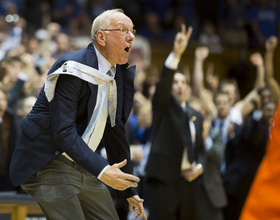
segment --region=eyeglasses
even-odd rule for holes
[[[99,29],[102,31],[118,31],[121,35],[125,35],[128,34],[129,30],[135,37],[136,33],[136,30],[135,29],[131,29],[131,30],[123,28],[118,28],[120,29]]]

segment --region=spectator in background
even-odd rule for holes
[[[53,54],[57,51],[56,37],[61,33],[61,27],[58,23],[52,22],[47,25],[46,29],[40,29],[36,31],[35,36],[37,40],[38,38],[39,44],[39,49],[38,47],[36,54],[35,52],[35,57],[36,59],[34,60],[36,68],[38,69],[40,74],[44,71],[40,69],[45,67],[51,59],[56,59],[51,56]]]
[[[144,2],[143,9],[146,14],[144,15],[155,14],[159,17],[159,22],[162,26],[164,29],[168,29],[172,27],[172,23],[174,16],[175,11],[174,10],[175,8],[174,1],[170,0],[161,0],[153,1],[145,0]]]
[[[140,179],[137,189],[139,196],[145,200],[147,199],[147,189],[146,174],[144,170],[149,156],[150,148],[150,128],[152,120],[152,108],[151,101],[145,97],[140,92],[136,92],[134,96],[133,107],[132,112],[127,121],[126,126],[125,124],[128,139],[130,146],[132,162],[133,162],[134,175],[138,176]],[[147,208],[147,205],[144,204],[144,207]],[[125,211],[128,213],[128,210]]]
[[[81,11],[82,8],[78,0],[61,0],[59,1],[52,1],[51,9],[52,13],[52,21],[60,24],[63,32],[68,33],[69,33],[69,27],[70,23],[79,18]]]
[[[86,4],[87,10],[89,14],[91,19],[93,19],[99,15],[101,13],[106,10],[115,6],[114,4],[114,0],[95,0],[97,1],[86,0]]]
[[[26,19],[27,25],[26,29],[27,33],[32,37],[35,32],[35,31],[41,28],[46,28],[46,25],[51,21],[50,12],[51,14],[49,0],[25,0],[25,6],[26,10],[24,12],[22,16]]]
[[[229,203],[224,209],[225,219],[228,220],[238,220],[244,203],[254,178],[258,168],[265,154],[267,142],[269,135],[269,130],[274,114],[276,107],[275,103],[270,101],[261,103],[261,98],[257,95],[255,99],[255,104],[256,108],[251,116],[250,115],[244,123],[242,130],[242,133],[239,145],[231,152],[232,156],[231,162],[228,164],[224,178],[224,182],[228,197]]]
[[[135,65],[137,66],[134,81],[134,85],[136,92],[144,93],[144,86],[146,79],[147,75],[147,71],[149,68],[151,64],[151,46],[148,40],[145,38],[141,36],[137,35],[137,36],[133,43],[133,47],[130,52],[129,61],[130,66]]]
[[[31,110],[36,101],[37,98],[34,96],[27,96],[21,99],[17,102],[16,111],[16,119],[17,133],[19,134],[21,130],[20,125],[21,122],[27,115]]]
[[[238,1],[239,0],[226,0],[224,4],[224,1],[220,1],[220,5],[221,9],[219,11],[219,32],[224,46],[231,48],[247,48],[249,42],[248,33],[246,29],[248,24],[248,12],[245,6],[243,3]]]
[[[193,90],[193,95],[201,100],[203,105],[203,108],[205,112],[209,117],[210,121],[212,121],[217,115],[217,110],[213,100],[213,93],[205,88],[204,85],[204,78],[203,65],[205,60],[208,56],[209,55],[209,51],[208,47],[197,47],[195,51],[195,55],[193,73],[192,77],[193,81],[192,92]]]
[[[142,36],[148,39],[149,40],[155,41],[156,40],[170,40],[169,35],[165,29],[162,26],[161,22],[160,17],[157,13],[153,12],[148,12],[144,17],[144,23],[142,27],[140,28],[139,33]]]
[[[7,67],[7,75],[8,79],[5,85],[7,89],[9,95],[8,98],[8,105],[11,109],[15,110],[16,104],[20,97],[24,96],[24,87],[25,83],[29,80],[28,75],[24,72],[24,68],[25,64],[19,56],[10,56],[12,57],[7,57],[3,60],[1,61],[1,65],[3,65],[6,69]]]
[[[140,93],[138,91],[134,96],[133,107],[132,112],[128,119],[126,126],[126,130],[128,134],[129,142],[130,145],[145,145],[149,140],[150,142],[150,136],[151,114],[151,105],[150,100],[149,100]]]
[[[187,25],[185,26],[192,26],[193,28],[193,32],[191,37],[190,40],[194,40],[198,38],[198,32],[200,28],[199,25],[198,21],[198,17],[194,8],[193,1],[194,0],[178,0],[177,3],[175,10],[176,10],[175,16],[174,19],[174,29],[176,32],[177,34],[177,31],[180,31],[181,25],[183,23]]]
[[[261,163],[259,167],[248,195],[239,220],[252,220],[275,219],[279,219],[279,212],[280,204],[278,199],[280,190],[278,190],[280,177],[279,172],[279,149],[280,142],[279,135],[280,131],[279,116],[280,110],[278,105],[270,131],[268,143],[266,148],[266,154]]]
[[[275,8],[270,5],[270,0],[260,0],[259,4],[251,9],[250,14],[250,23],[252,31],[251,44],[254,46],[259,46],[263,47],[265,44],[265,40],[272,36],[276,36],[279,37],[280,35],[280,17],[279,13]]]
[[[5,88],[1,86],[0,89],[0,191],[12,191],[19,192],[20,187],[15,187],[11,182],[9,175],[10,162],[13,154],[18,136],[16,127],[15,122],[15,115],[8,106],[7,103],[8,98],[8,94]]]
[[[218,89],[220,77],[216,74],[214,72],[214,64],[211,62],[210,61],[207,65],[206,75],[205,77],[208,87],[209,90],[213,96],[216,94]],[[213,98],[212,99],[213,101]]]
[[[188,101],[188,104],[203,115],[203,130],[202,135],[204,143],[205,152],[204,156],[200,158],[204,171],[202,177],[202,185],[201,204],[202,202],[201,215],[200,220],[223,220],[222,208],[226,206],[227,202],[226,194],[224,188],[222,179],[220,173],[218,169],[220,165],[224,158],[224,146],[221,133],[218,129],[214,129],[212,125],[209,117],[206,113],[203,108],[203,103],[199,100],[201,99],[193,98]]]
[[[54,53],[53,52],[51,56],[56,59],[60,58],[63,55],[69,52],[70,52],[70,47],[69,38],[67,34],[63,33],[59,33],[56,37],[55,41],[57,46],[57,48],[55,52]]]
[[[244,98],[240,100],[239,97],[238,87],[235,79],[227,80],[229,79],[224,79],[220,81],[219,88],[220,91],[229,93],[231,105],[232,106],[230,110],[231,118],[232,121],[240,125],[242,124],[244,119],[253,111],[254,107],[254,106],[251,101],[256,96],[257,92],[260,88],[264,87],[265,84],[264,79],[264,70],[265,72],[264,66],[263,59],[260,53],[257,52],[250,55],[250,60],[252,64],[256,67],[256,75],[254,87],[252,89]]]
[[[213,122],[213,126],[214,128],[219,130],[222,134],[222,138],[225,149],[225,156],[223,161],[219,169],[222,176],[226,173],[227,167],[231,160],[232,155],[231,154],[232,149],[235,149],[239,142],[240,134],[241,130],[241,126],[235,123],[232,119],[230,112],[231,107],[230,98],[229,94],[225,92],[218,92],[215,97],[215,102],[217,109],[218,115],[217,113],[217,118],[215,118]]]
[[[199,27],[201,27],[207,22],[209,22],[215,25],[217,25],[217,19],[218,15],[217,11],[219,2],[219,0],[193,0],[194,7],[199,20]]]
[[[128,15],[134,22],[134,24],[136,28],[141,27],[144,19],[143,12],[144,14],[143,7],[144,5],[146,0],[142,1],[143,0],[121,0],[115,1],[113,0],[113,3],[117,5],[117,7],[119,7],[126,11]]]
[[[275,102],[276,103],[278,103],[280,96],[280,88],[279,84],[274,77],[274,63],[273,65],[274,57],[274,53],[276,48],[278,44],[278,38],[274,36],[270,36],[265,42],[265,54],[264,58],[265,66],[265,82],[267,86],[271,91],[271,100]]]
[[[7,15],[6,15],[5,19],[8,24],[8,27],[7,34],[1,44],[0,49],[0,60],[2,60],[6,55],[8,51],[16,48],[21,44],[23,36],[24,31],[26,26],[26,22],[23,18],[18,15],[17,10],[17,6],[13,4],[8,4],[6,11]]]
[[[220,38],[216,32],[216,28],[213,23],[209,22],[205,22],[202,27],[202,31],[199,36],[199,42],[203,45],[208,47],[210,53],[220,53],[224,50],[223,49]]]
[[[188,85],[186,78],[182,73],[176,72],[181,57],[187,46],[192,30],[190,27],[186,33],[186,28],[183,24],[180,32],[178,32],[174,41],[173,49],[164,64],[160,80],[158,81],[155,93],[152,101],[153,113],[153,117],[151,129],[151,148],[146,167],[148,190],[149,220],[180,219],[186,219],[199,220],[200,210],[199,194],[200,190],[198,177],[202,174],[203,170],[201,165],[198,161],[199,155],[203,154],[202,127],[202,118],[201,114],[190,107],[186,102],[186,98]]]

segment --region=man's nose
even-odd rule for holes
[[[135,35],[130,31],[128,31],[128,41],[132,41],[131,42],[135,39]]]

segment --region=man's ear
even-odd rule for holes
[[[96,41],[97,41],[99,45],[104,46],[106,45],[106,36],[104,31],[97,31],[96,36]]]

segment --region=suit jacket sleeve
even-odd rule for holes
[[[242,135],[243,141],[250,144],[245,145],[247,146],[246,147],[251,148],[256,146],[260,144],[267,136],[268,129],[266,131],[265,129],[264,125],[263,127],[261,121],[257,121],[255,120],[251,117],[249,117],[245,122],[243,126]],[[268,128],[268,126],[266,127]]]
[[[127,159],[127,163],[123,168],[122,166],[121,170],[126,173],[133,174],[133,169],[132,164],[130,158],[130,149],[125,131],[124,125],[117,125],[112,128],[110,123],[108,122],[107,122],[104,133],[102,141],[99,147],[105,146],[109,163],[111,165],[115,163],[119,163],[125,159]],[[119,198],[128,198],[132,196],[137,194],[137,191],[133,188],[128,188],[127,190],[121,191],[116,190],[117,194],[116,197]]]
[[[224,145],[222,139],[222,134],[218,131],[214,129],[212,129],[212,132],[210,129],[211,135],[211,136],[209,135],[211,138],[213,142],[213,145],[211,149],[207,152],[207,156],[208,158],[211,162],[213,164],[217,167],[220,165],[224,158]]]
[[[153,111],[161,110],[166,108],[170,102],[172,85],[173,81],[174,73],[175,75],[175,70],[168,69],[167,67],[163,66],[162,74],[158,82],[157,83],[155,93],[153,97]]]

